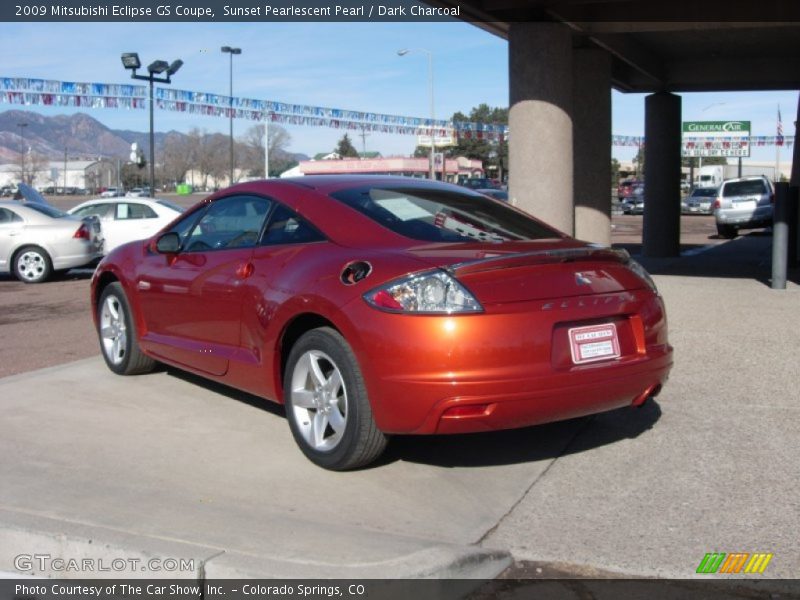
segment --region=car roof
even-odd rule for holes
[[[375,186],[383,185],[394,186],[411,186],[423,188],[435,188],[469,194],[475,190],[453,184],[425,179],[412,177],[384,175],[311,175],[302,177],[286,178],[279,178],[246,182],[216,192],[209,198],[215,198],[238,191],[256,191],[263,188],[265,192],[271,187],[286,184],[300,186],[326,195],[344,189],[368,185]]]

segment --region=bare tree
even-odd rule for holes
[[[264,177],[264,124],[258,124],[248,129],[240,142],[243,147],[241,154],[243,158],[243,168],[247,170],[249,175],[255,177]],[[291,141],[291,135],[280,125],[269,123],[269,156],[270,174],[275,175],[286,169],[286,163],[292,159],[288,153],[287,149]]]
[[[26,170],[25,175],[26,183],[32,186],[39,174],[44,174],[47,179],[50,179],[49,166],[50,162],[46,155],[37,152],[30,151],[26,161]]]
[[[196,153],[192,138],[181,135],[170,135],[165,139],[162,152],[161,179],[171,185],[184,181],[186,174],[194,165]]]

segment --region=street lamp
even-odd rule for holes
[[[427,54],[428,58],[428,77],[430,101],[431,126],[430,135],[429,175],[430,179],[435,179],[435,135],[434,131],[435,127],[434,123],[435,119],[434,100],[434,88],[432,51],[422,48],[416,48],[414,49],[402,49],[397,51],[397,55],[402,57],[412,52],[421,52]]]
[[[234,173],[234,149],[233,126],[233,56],[241,54],[242,50],[241,49],[228,46],[221,47],[221,52],[230,54],[229,83],[229,110],[230,132],[230,184],[233,185]]]
[[[22,183],[25,183],[25,147],[24,128],[28,126],[28,124],[24,122],[21,122],[16,125],[20,130],[20,144],[21,166],[21,179]]]
[[[154,115],[154,82],[171,84],[171,77],[183,66],[183,60],[177,59],[171,63],[161,60],[154,61],[147,67],[148,75],[140,75],[136,73],[137,69],[142,68],[138,53],[133,53],[122,53],[121,60],[124,68],[132,71],[131,78],[139,80],[149,81],[149,141],[150,151],[149,163],[150,197],[154,197],[155,189],[155,168]],[[163,78],[155,77],[162,73],[167,73]]]

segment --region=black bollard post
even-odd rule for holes
[[[772,274],[771,289],[786,289],[789,229],[787,219],[788,207],[789,185],[785,182],[775,183],[775,200],[773,218]]]

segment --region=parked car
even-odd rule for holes
[[[622,213],[627,214],[642,215],[644,211],[645,197],[644,195],[645,191],[644,185],[638,182],[637,184],[630,186],[626,193],[627,193],[627,197],[621,202]]]
[[[47,280],[54,272],[84,266],[102,257],[103,238],[99,220],[94,217],[81,218],[71,216],[47,204],[43,197],[40,202],[31,202],[31,198],[37,199],[38,192],[23,183],[18,187],[26,202],[12,201],[0,201],[0,272],[9,272],[25,283],[39,283]]]
[[[105,198],[111,198],[120,196],[124,196],[124,192],[122,188],[113,187],[109,187],[101,192],[100,197]]]
[[[70,210],[69,214],[80,216],[95,215],[100,219],[105,240],[104,249],[106,254],[122,244],[151,237],[183,212],[183,208],[171,202],[161,199],[129,198],[111,199],[101,198],[84,202]]]
[[[720,187],[717,196],[712,205],[718,234],[722,237],[730,239],[735,238],[740,229],[752,229],[772,226],[773,219],[774,190],[769,179],[763,176],[755,176],[732,179],[724,181]]]
[[[617,190],[617,196],[619,202],[623,202],[633,194],[634,189],[638,186],[643,186],[643,182],[635,179],[631,179],[629,180],[625,180],[619,183]]]
[[[459,186],[399,177],[310,177],[242,183],[201,201],[154,239],[117,248],[101,262],[92,280],[91,300],[102,353],[110,370],[121,375],[149,372],[160,361],[285,405],[289,427],[302,452],[317,465],[336,470],[356,468],[377,459],[391,434],[444,434],[516,428],[640,404],[660,390],[673,363],[663,302],[650,276],[626,252],[579,242],[514,208]]]
[[[135,187],[125,193],[125,197],[143,197],[145,198],[150,196],[150,187]]]
[[[484,189],[501,189],[495,182],[495,180],[488,178],[468,178],[470,179],[465,179],[461,185],[468,188],[475,190]]]
[[[717,194],[717,188],[694,188],[691,192],[682,202],[682,213],[687,214],[705,214],[709,215],[713,213],[712,206]]]
[[[500,189],[476,189],[477,192],[485,195],[495,199],[507,202],[508,200],[508,192],[504,190]]]

